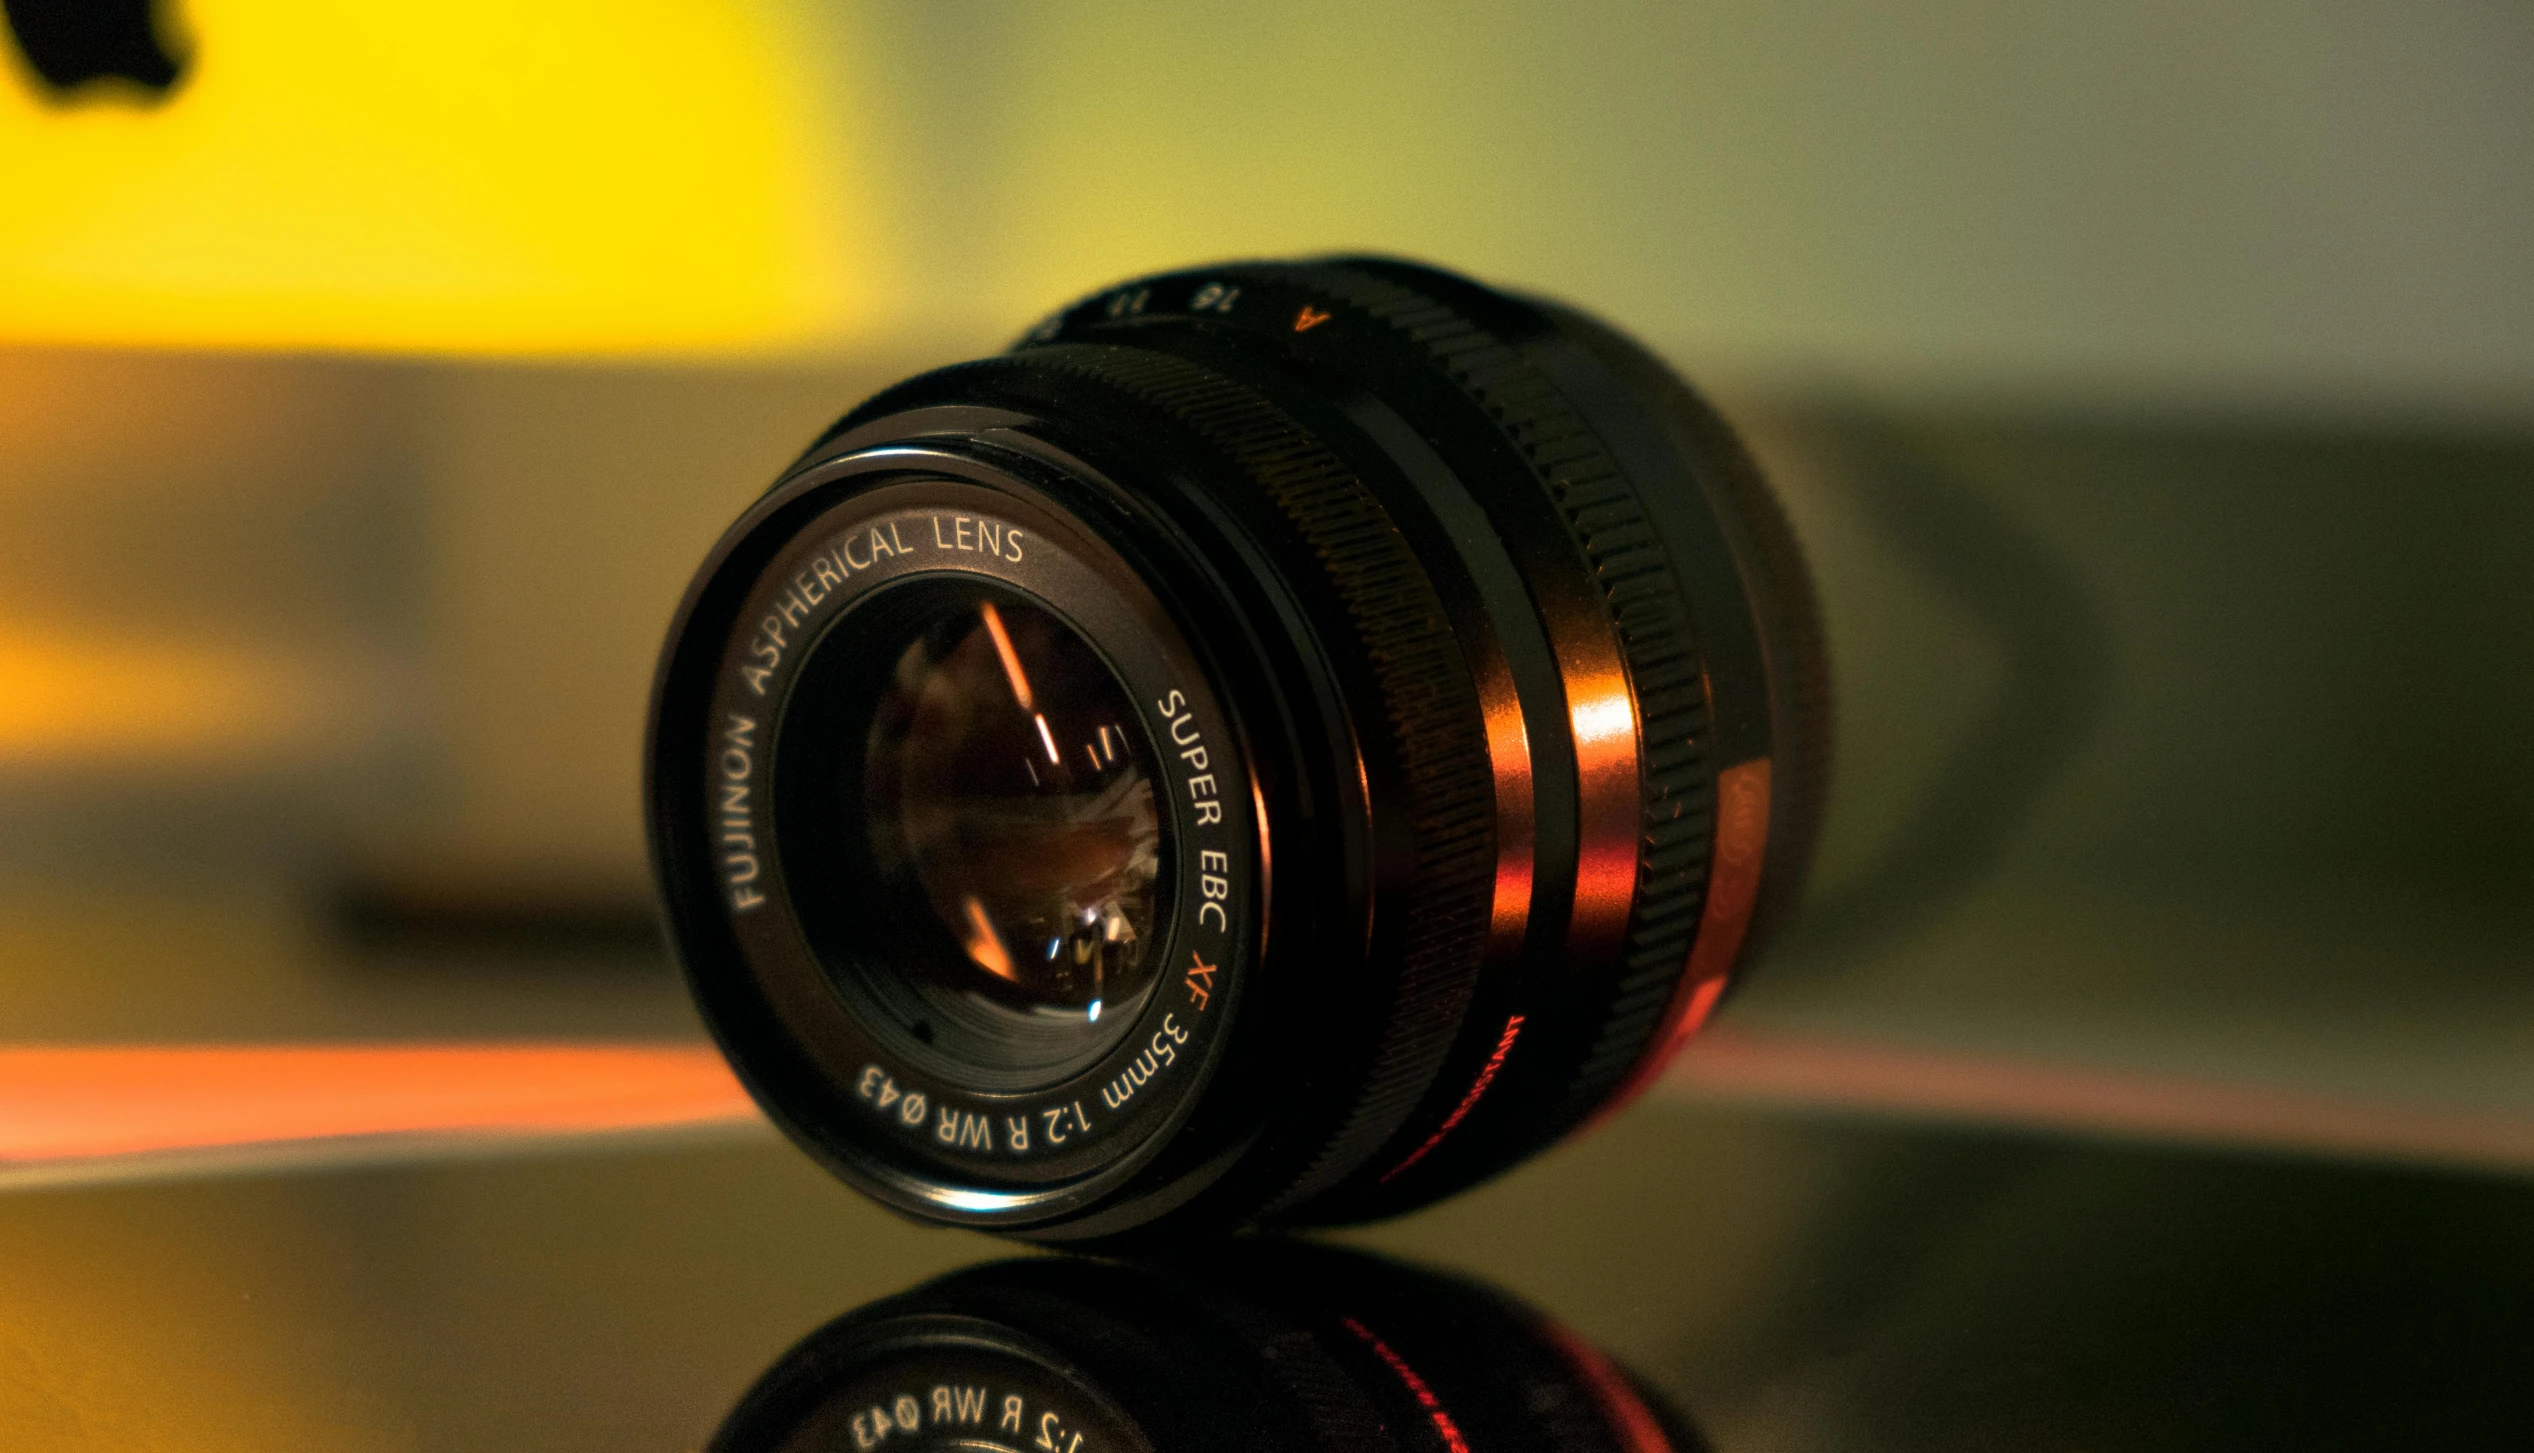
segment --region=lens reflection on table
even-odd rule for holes
[[[1397,1449],[1459,1453],[1497,1449],[1687,1453],[1706,1447],[1686,1421],[1596,1349],[1538,1312],[1481,1285],[1359,1253],[1268,1241],[1166,1263],[1034,1258],[973,1267],[840,1317],[789,1351],[740,1402],[711,1446],[718,1453],[870,1453],[878,1448],[1008,1450],[1012,1453],[1125,1453],[1129,1450]]]

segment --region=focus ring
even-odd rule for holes
[[[1396,989],[1371,1072],[1340,1123],[1261,1214],[1298,1203],[1339,1180],[1387,1140],[1422,1097],[1454,1038],[1475,982],[1488,924],[1495,858],[1493,777],[1476,683],[1451,630],[1440,595],[1388,513],[1345,463],[1306,430],[1249,388],[1184,360],[1140,349],[1067,343],[1029,350],[1033,367],[1054,367],[1109,384],[1166,413],[1233,462],[1273,502],[1313,555],[1347,618],[1375,681],[1404,784],[1415,856],[1413,879],[1403,905]]]
[[[1310,278],[1421,348],[1514,445],[1554,504],[1601,594],[1637,702],[1641,806],[1636,892],[1619,971],[1599,1026],[1565,1093],[1562,1120],[1586,1111],[1631,1068],[1659,1021],[1693,945],[1704,906],[1715,819],[1715,772],[1706,747],[1710,716],[1696,636],[1668,558],[1631,481],[1556,385],[1510,345],[1449,306],[1385,276],[1335,263],[1309,269]]]

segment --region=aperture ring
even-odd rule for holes
[[[1058,369],[1108,384],[1169,415],[1228,459],[1272,501],[1317,561],[1373,675],[1403,782],[1414,853],[1414,876],[1402,905],[1375,910],[1401,916],[1395,991],[1371,1072],[1339,1123],[1260,1212],[1263,1217],[1306,1200],[1342,1179],[1389,1139],[1423,1096],[1453,1041],[1473,989],[1490,921],[1495,860],[1493,776],[1477,687],[1435,586],[1387,511],[1344,462],[1298,423],[1247,386],[1176,357],[1132,347],[1071,343],[1030,350],[1031,367]]]

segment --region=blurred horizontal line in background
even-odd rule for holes
[[[373,954],[419,951],[480,958],[525,953],[599,960],[615,971],[645,974],[667,971],[665,934],[656,901],[649,893],[595,876],[573,877],[510,864],[497,871],[429,869],[399,863],[385,868],[345,873],[331,887],[324,904],[333,929],[351,949]]]
[[[417,1043],[19,1046],[0,1048],[0,1185],[171,1175],[319,1160],[374,1161],[467,1149],[493,1151],[592,1137],[741,1125],[756,1121],[747,1096],[709,1046],[668,1043]]]
[[[0,1188],[267,1170],[316,1163],[376,1163],[762,1131],[763,1121],[718,1054],[706,1044],[648,1042],[0,1046]],[[1763,1105],[1965,1128],[2035,1130],[2346,1160],[2521,1173],[2534,1170],[2534,1118],[2427,1105],[2393,1106],[2341,1097],[1890,1049],[1722,1029],[1703,1036],[1672,1067],[1658,1093],[1671,1103]]]
[[[0,771],[143,768],[163,772],[304,759],[309,741],[379,732],[394,696],[385,673],[357,662],[256,644],[114,636],[91,629],[42,631],[0,624]]]

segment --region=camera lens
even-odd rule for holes
[[[1729,428],[1651,354],[1586,315],[1402,261],[1345,258],[1172,273],[1112,288],[1041,323],[1011,353],[909,379],[848,413],[722,538],[679,609],[655,685],[647,769],[652,852],[674,938],[705,1020],[770,1116],[842,1177],[912,1214],[1053,1241],[1156,1236],[1389,1215],[1487,1177],[1623,1103],[1705,1017],[1802,880],[1828,767],[1827,703],[1810,591],[1791,534]]]
[[[1155,985],[1157,920],[1167,901],[1155,753],[1121,681],[1078,630],[1016,592],[976,580],[919,580],[841,618],[810,649],[776,744],[776,830],[803,919],[844,993],[898,1048],[938,1073],[1010,1090],[1030,1088],[1095,1059],[1134,1023]]]
[[[969,1268],[841,1317],[794,1346],[742,1397],[709,1446],[716,1453],[768,1453],[889,1446],[973,1450],[1034,1447],[1068,1453],[1138,1449],[1213,1450],[1555,1449],[1571,1453],[1694,1453],[1708,1446],[1687,1418],[1572,1331],[1492,1289],[1364,1254],[1269,1242],[1175,1263],[1039,1259]]]

